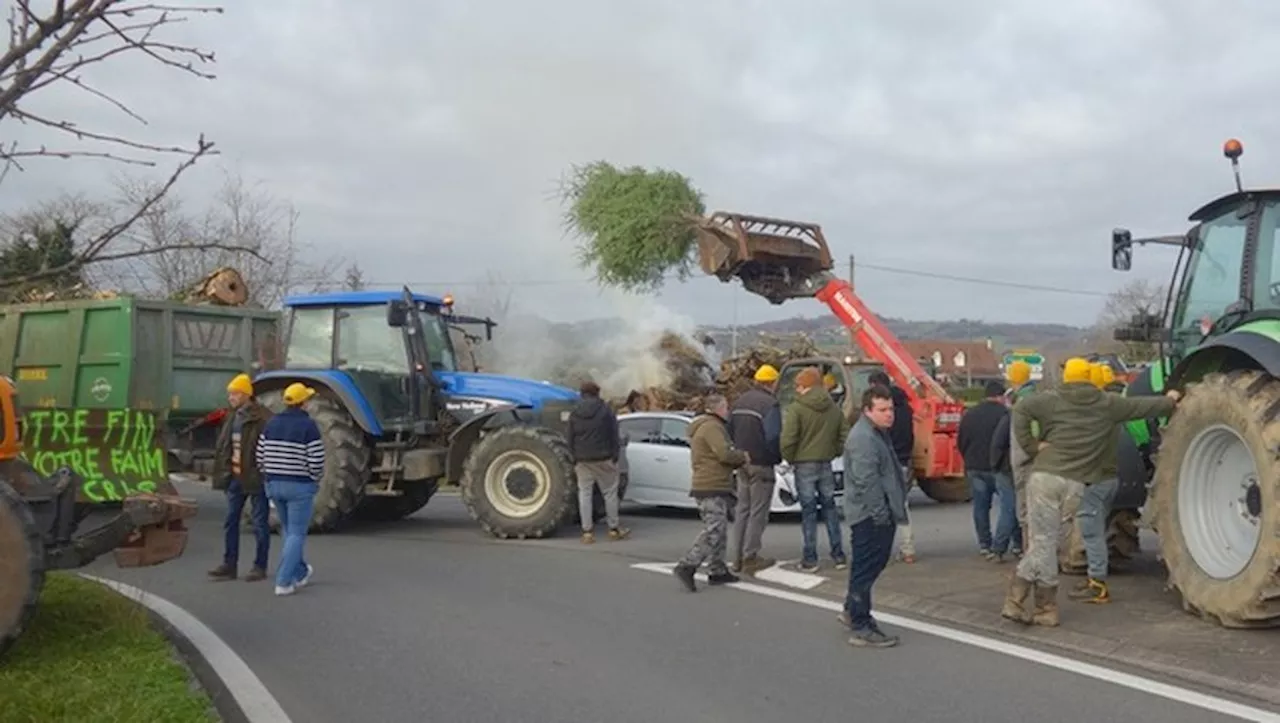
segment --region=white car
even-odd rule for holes
[[[696,502],[690,495],[691,471],[688,426],[695,416],[692,412],[632,412],[618,417],[628,472],[627,501],[645,505],[691,509],[696,508]],[[800,512],[793,471],[790,465],[783,463],[775,467],[776,483],[771,509],[772,513],[796,513]],[[832,464],[836,482],[836,507],[840,510],[843,496],[842,459],[836,458]]]

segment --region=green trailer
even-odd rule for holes
[[[113,501],[132,491],[144,491],[168,478],[166,468],[205,471],[216,429],[203,426],[183,435],[177,432],[226,403],[225,385],[234,374],[272,367],[277,344],[279,313],[257,309],[184,304],[122,297],[108,300],[83,300],[0,306],[0,371],[15,381],[23,411],[27,458],[36,468],[70,466],[87,479],[82,495],[88,501]]]

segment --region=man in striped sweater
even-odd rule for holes
[[[304,560],[304,547],[318,485],[323,473],[325,457],[324,445],[318,426],[301,407],[316,391],[300,383],[288,385],[283,394],[286,409],[269,420],[256,443],[256,459],[279,518],[284,539],[280,562],[277,568],[275,594],[290,595],[310,581],[314,568]]]

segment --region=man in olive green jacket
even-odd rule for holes
[[[675,576],[690,593],[696,591],[694,576],[697,569],[705,560],[708,564],[708,584],[717,585],[739,581],[738,577],[729,571],[725,561],[728,531],[735,499],[734,471],[748,464],[750,459],[748,454],[734,447],[728,433],[727,421],[729,413],[728,402],[722,395],[711,395],[706,399],[705,410],[689,424],[690,457],[692,471],[690,497],[695,498],[704,527],[691,548],[675,567]]]
[[[847,559],[843,550],[839,514],[834,498],[835,482],[831,466],[832,460],[841,455],[851,425],[822,384],[821,376],[816,368],[802,369],[795,379],[797,398],[784,410],[780,445],[783,459],[793,466],[801,513],[803,549],[800,569],[810,572],[818,570],[817,539],[818,512],[820,505],[827,530],[832,560],[837,571],[847,568]]]
[[[1063,507],[1070,507],[1088,485],[1104,480],[1109,460],[1114,458],[1115,448],[1112,443],[1118,424],[1133,419],[1166,416],[1172,412],[1179,393],[1171,390],[1166,396],[1128,398],[1104,392],[1092,384],[1087,360],[1072,357],[1064,366],[1062,386],[1052,392],[1033,395],[1018,402],[1013,411],[1013,429],[1017,442],[1032,458],[1031,474],[1027,486],[1029,545],[1013,576],[1001,615],[1018,622],[1050,626],[1057,626],[1058,549]],[[1034,589],[1035,611],[1028,613],[1024,604]],[[1031,423],[1038,422],[1041,432],[1038,439],[1032,433]]]

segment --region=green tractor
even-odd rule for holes
[[[1123,272],[1131,268],[1133,244],[1162,244],[1180,249],[1163,315],[1141,314],[1115,333],[1116,340],[1159,344],[1161,357],[1129,385],[1126,394],[1152,395],[1175,387],[1185,394],[1172,418],[1129,423],[1122,438],[1119,463],[1122,482],[1115,509],[1142,507],[1159,539],[1171,586],[1179,591],[1185,609],[1229,628],[1258,628],[1280,626],[1280,190],[1244,190],[1239,179],[1240,142],[1230,139],[1223,147],[1235,173],[1236,191],[1208,203],[1189,217],[1195,225],[1184,235],[1137,239],[1123,228],[1112,234],[1112,268]]]

